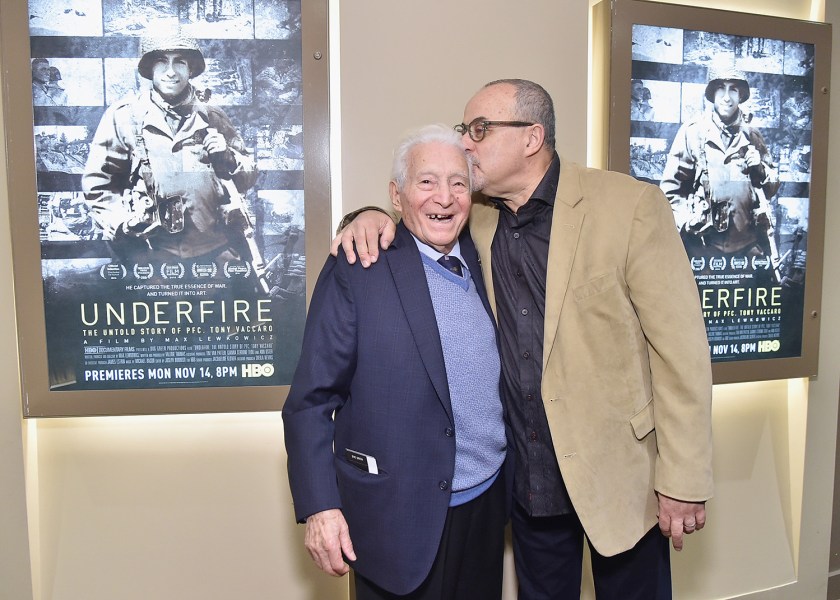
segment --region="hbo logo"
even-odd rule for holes
[[[273,375],[275,370],[273,365],[269,363],[264,364],[242,364],[242,377],[269,377]]]

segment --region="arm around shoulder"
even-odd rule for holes
[[[340,246],[343,250],[349,263],[353,265],[358,257],[362,265],[367,268],[378,259],[379,248],[387,249],[395,237],[396,225],[389,213],[382,209],[374,206],[369,206],[352,212],[346,215],[339,225],[336,237],[332,240],[330,252],[333,256],[337,255]]]

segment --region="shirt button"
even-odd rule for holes
[[[527,308],[521,310],[521,314],[524,316],[526,316],[530,313],[529,312]]]
[[[443,480],[439,482],[439,488],[444,491],[448,489],[449,485],[448,481],[444,480]]]
[[[533,399],[533,394],[528,394],[527,393],[526,398],[528,401],[532,401]]]
[[[525,351],[522,356],[526,359],[529,359],[531,355],[529,351]]]
[[[536,441],[538,436],[536,432],[532,431],[529,436],[529,439],[532,441]]]
[[[521,277],[522,275],[522,271],[518,269],[517,269],[515,274],[516,274],[517,277]]]
[[[513,238],[515,239],[519,239],[520,235],[518,232],[516,232],[513,234]]]
[[[448,437],[453,437],[454,435],[454,431],[453,429],[448,427],[448,428],[445,429],[445,435]]]

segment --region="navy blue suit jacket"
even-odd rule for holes
[[[454,423],[440,338],[420,253],[409,231],[400,222],[393,245],[368,269],[348,264],[343,253],[328,259],[320,275],[309,307],[302,353],[283,412],[288,471],[296,517],[299,521],[326,509],[340,508],[347,521],[357,560],[350,565],[360,574],[392,593],[405,594],[416,588],[428,575],[440,542],[448,506],[455,463]],[[492,319],[476,250],[466,229],[459,238],[461,250],[486,310]],[[344,455],[347,448],[376,458],[380,474],[372,474],[350,464]]]

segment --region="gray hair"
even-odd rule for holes
[[[470,191],[472,191],[472,159],[464,150],[461,140],[461,136],[450,126],[442,124],[432,124],[421,127],[410,132],[402,139],[394,150],[391,174],[391,178],[396,184],[398,189],[402,192],[408,173],[408,161],[411,151],[418,145],[429,143],[439,143],[451,145],[465,156],[469,178]]]
[[[484,84],[485,88],[495,85],[505,84],[513,86],[516,90],[514,110],[516,114],[512,115],[512,119],[536,123],[543,126],[545,133],[545,144],[552,152],[555,147],[555,115],[552,98],[544,88],[533,81],[522,79],[500,79]]]

